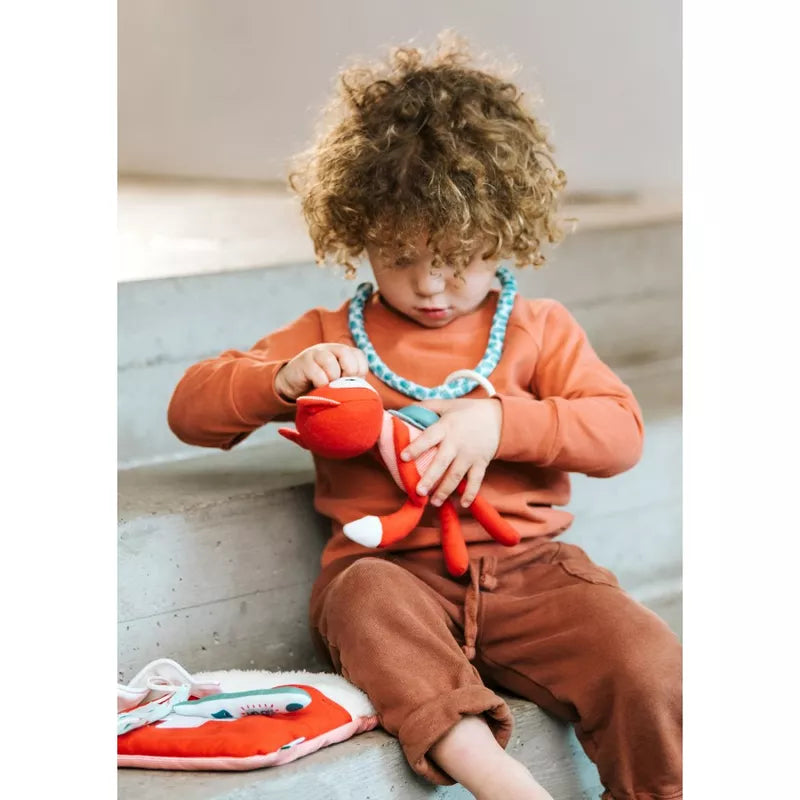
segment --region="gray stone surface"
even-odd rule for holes
[[[313,461],[309,452],[280,437],[275,441],[256,448],[237,447],[230,451],[194,449],[195,458],[174,462],[167,462],[118,471],[119,509],[120,522],[130,522],[147,515],[166,514],[178,514],[230,501],[235,498],[244,498],[304,485],[313,482]]]
[[[264,335],[290,322],[311,306],[337,307],[354,293],[356,283],[344,280],[338,272],[308,263],[219,274],[124,283],[119,286],[118,305],[119,348],[118,361],[118,451],[121,466],[192,455],[193,450],[173,437],[166,424],[166,408],[176,383],[191,364],[231,348],[247,349]],[[587,331],[600,356],[617,366],[673,358],[681,354],[681,224],[674,223],[578,232],[551,251],[550,260],[541,270],[525,269],[518,273],[521,295],[557,298],[570,308]],[[244,442],[245,447],[274,440],[278,435],[269,425]],[[362,269],[358,280],[372,280],[368,267]]]
[[[153,658],[172,657],[194,670],[234,668],[306,668],[316,664],[306,625],[309,589],[318,570],[319,558],[328,528],[313,510],[311,485],[272,489],[267,480],[265,489],[253,494],[233,494],[229,497],[187,507],[183,512],[147,514],[121,523],[119,533],[119,671],[128,678]]]

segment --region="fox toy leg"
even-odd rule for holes
[[[494,507],[490,504],[478,493],[468,509],[471,514],[494,539],[507,546],[512,546],[518,544],[521,538],[519,532],[498,513]],[[457,489],[458,494],[463,494],[466,487],[466,482],[462,480]]]
[[[360,518],[343,526],[343,533],[350,539],[366,547],[385,547],[398,541],[406,536],[418,525],[423,513],[425,504],[417,504],[408,499],[399,510],[391,514],[379,517],[371,515]]]
[[[447,499],[439,509],[439,517],[441,529],[441,539],[444,558],[447,569],[450,574],[457,577],[463,575],[468,567],[468,553],[457,512],[451,500]]]

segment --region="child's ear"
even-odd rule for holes
[[[304,449],[308,449],[304,443],[301,436],[298,431],[292,428],[279,428],[278,433],[287,439],[304,448]]]

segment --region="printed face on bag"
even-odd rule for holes
[[[412,253],[402,253],[399,249],[379,251],[377,246],[367,245],[367,252],[383,302],[420,325],[431,328],[443,327],[458,317],[476,310],[486,300],[499,261],[483,259],[483,248],[479,249],[458,278],[453,267],[446,265],[440,268],[433,267],[433,254],[427,244],[427,235],[421,234],[412,244]]]

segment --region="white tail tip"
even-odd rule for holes
[[[378,517],[369,515],[343,525],[343,533],[350,539],[366,547],[370,547],[374,548],[379,546],[381,542],[383,532],[381,523]]]

